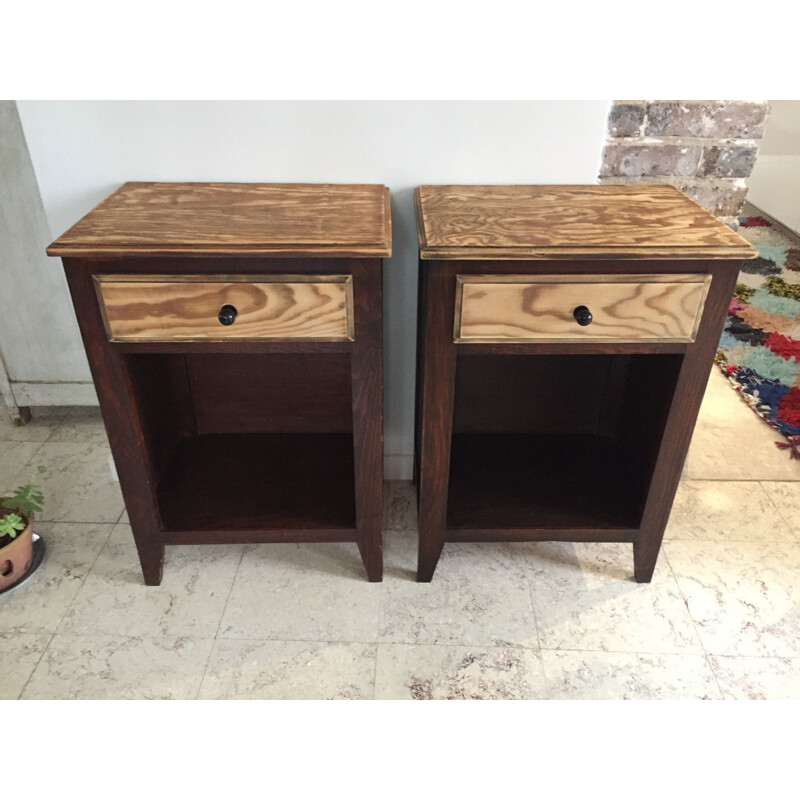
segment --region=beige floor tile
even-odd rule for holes
[[[48,442],[75,442],[108,446],[108,439],[99,408],[93,407],[78,407],[69,409],[50,438]]]
[[[37,480],[42,486],[45,500],[43,512],[39,516],[41,520],[116,523],[124,507],[119,483],[112,478],[109,466],[110,449],[105,446],[72,442],[48,442],[41,446],[30,463],[31,470],[38,465],[45,466],[45,471]]]
[[[663,547],[707,653],[717,655],[777,656],[783,657],[800,656],[800,543],[719,542],[685,542],[669,541]]]
[[[425,645],[381,644],[378,649],[375,695],[376,699],[429,700],[534,699],[544,696],[544,679],[540,655],[537,650],[521,647],[472,647]]]
[[[55,635],[23,692],[23,699],[194,699],[197,695],[214,640],[183,637],[71,636]]]
[[[665,533],[666,540],[745,541],[800,541],[800,529],[789,525],[779,510],[779,504],[773,500],[762,484],[756,481],[683,481],[679,486]],[[792,487],[800,497],[800,483],[774,484]]]
[[[225,611],[219,633],[220,638],[352,642],[368,643],[377,641],[378,612],[381,593],[381,583],[368,583],[356,545],[348,543],[305,544],[264,544],[248,548],[243,557]]]
[[[45,650],[50,639],[50,635],[22,634],[8,634],[0,633],[0,700],[12,700],[18,698]]]
[[[724,656],[709,656],[710,660],[725,699],[768,700],[800,700],[800,658],[783,658]]]
[[[702,648],[675,579],[661,554],[651,584],[637,584],[633,578],[633,557],[631,544],[543,543],[516,545],[526,563],[542,649],[593,650],[662,653],[702,653]]]
[[[793,529],[800,536],[800,483],[792,482],[761,482],[762,486],[775,505],[786,522],[788,527]]]
[[[524,566],[509,544],[501,543],[458,543],[446,544],[432,581],[416,584],[417,532],[389,532],[386,537],[384,591],[381,607],[380,637],[383,642],[415,644],[456,644],[474,646],[510,644],[538,647],[537,631]]]
[[[548,699],[602,700],[723,699],[713,673],[705,656],[698,654],[655,654],[543,650],[542,656],[547,685]]]
[[[54,633],[70,605],[76,596],[103,546],[109,537],[113,526],[108,524],[76,523],[36,523],[35,529],[45,540],[46,550],[45,561],[26,583],[0,597],[0,631],[18,633]]]
[[[200,691],[199,699],[313,699],[372,699],[374,684],[376,645],[320,642],[290,642],[263,640],[217,640]]]
[[[384,531],[407,530],[417,530],[417,507],[416,490],[410,481],[387,481],[384,485]]]
[[[42,446],[39,442],[19,442],[6,440],[0,442],[0,497],[16,489],[18,485],[32,479],[34,466],[30,463]]]
[[[790,458],[787,451],[776,448],[775,442],[782,440],[779,434],[757,416],[731,386],[717,366],[711,372],[684,469],[684,477],[689,480],[800,480],[800,461]]]
[[[42,443],[48,439],[61,423],[64,413],[62,409],[50,408],[33,408],[30,421],[24,425],[14,425],[4,410],[0,410],[0,442],[6,441],[27,442],[37,442]]]
[[[114,635],[122,632],[130,636],[189,636],[211,638],[215,637],[243,549],[241,545],[221,546],[167,547],[161,586],[145,586],[130,527],[118,525],[105,545],[58,629],[59,634]]]

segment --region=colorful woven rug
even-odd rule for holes
[[[760,257],[743,263],[715,360],[732,383],[757,414],[779,432],[786,439],[775,443],[780,448],[789,450],[792,458],[800,458],[800,246],[763,217],[741,217],[739,231],[758,251]]]

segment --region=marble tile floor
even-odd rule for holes
[[[91,409],[38,409],[30,425],[18,428],[0,421],[0,491],[8,490],[42,464],[47,505],[36,527],[48,543],[48,561],[29,583],[0,597],[0,699],[193,699],[485,699],[800,699],[800,464],[774,446],[776,436],[737,396],[717,369],[713,369],[652,584],[635,584],[630,545],[553,543],[447,545],[432,584],[415,584],[416,517],[412,486],[404,481],[385,484],[385,578],[382,584],[367,583],[354,544],[169,547],[161,587],[144,587],[119,487],[110,475],[108,446],[98,412]]]

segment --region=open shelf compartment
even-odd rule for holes
[[[137,401],[150,468],[156,482],[159,513],[164,531],[238,531],[355,529],[355,501],[350,364],[350,354],[278,354],[150,353],[125,355],[126,364]]]
[[[681,354],[613,355],[481,355],[460,352],[457,359],[446,528],[453,531],[514,529],[627,531],[638,528],[682,359]]]

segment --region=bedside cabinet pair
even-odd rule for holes
[[[62,258],[147,585],[160,584],[165,545],[267,542],[357,542],[369,581],[382,580],[382,259],[392,254],[389,191],[381,185],[126,183],[51,245],[47,252]],[[671,186],[422,186],[414,193],[420,246],[415,459],[420,538],[418,580],[430,581],[445,542],[550,540],[631,542],[637,581],[650,580],[740,263],[756,254],[742,238]]]

